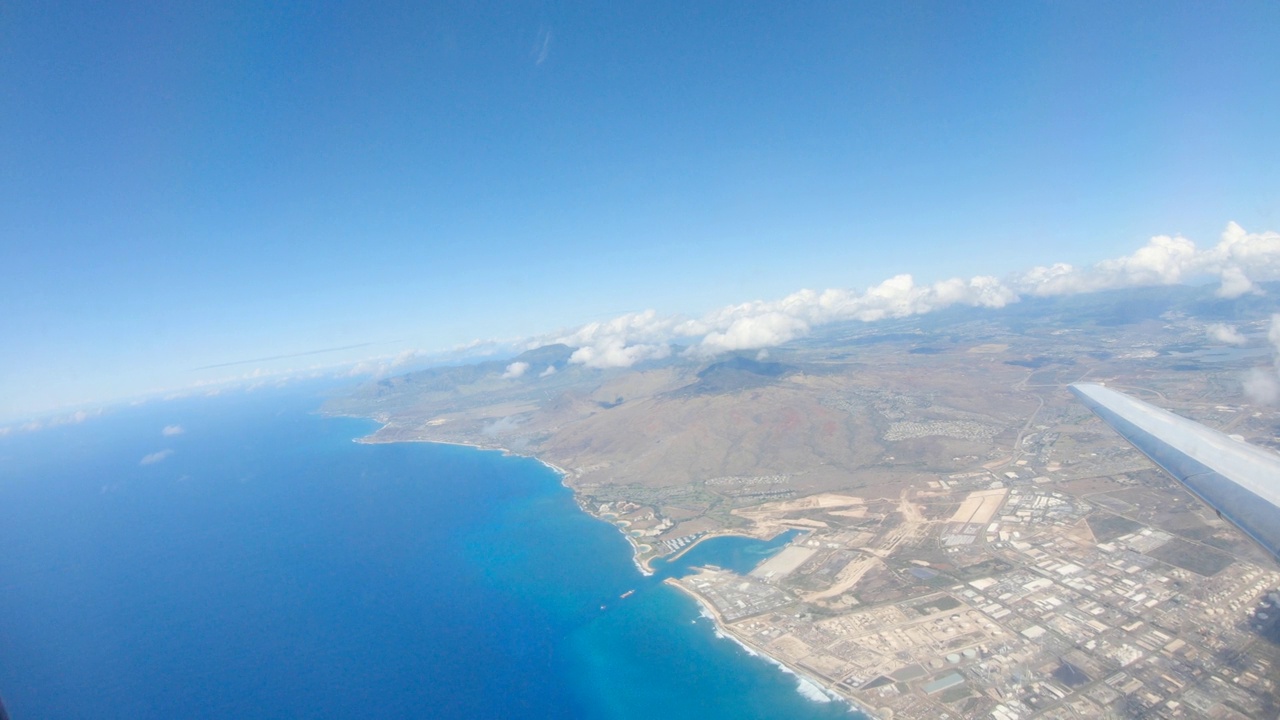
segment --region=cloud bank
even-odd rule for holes
[[[1132,254],[1083,267],[1062,263],[1035,267],[1002,280],[991,275],[949,279],[930,284],[918,284],[910,274],[896,275],[861,292],[843,289],[802,290],[778,300],[733,304],[694,320],[680,316],[662,316],[651,310],[588,324],[573,331],[538,337],[529,346],[558,342],[577,348],[569,361],[594,368],[628,367],[642,361],[668,357],[673,343],[687,346],[686,354],[711,357],[721,352],[771,348],[806,335],[816,326],[843,320],[873,321],[917,315],[956,306],[1000,308],[1026,297],[1047,297],[1153,285],[1170,285],[1194,279],[1217,279],[1217,296],[1231,299],[1256,291],[1255,282],[1280,279],[1280,232],[1249,233],[1231,221],[1215,246],[1202,250],[1183,236],[1157,236]],[[1238,332],[1224,325],[1217,340],[1237,344]]]
[[[1079,269],[1067,264],[1037,267],[1014,279],[1012,287],[1024,294],[1045,296],[1149,285],[1167,285],[1198,277],[1216,278],[1220,284],[1216,295],[1225,298],[1236,298],[1255,291],[1254,281],[1280,279],[1280,232],[1249,233],[1232,221],[1224,231],[1217,245],[1200,251],[1191,240],[1178,236],[1155,236],[1145,246],[1129,256],[1103,261],[1089,268]]]
[[[170,425],[164,427],[161,432],[162,435],[167,437],[180,435],[184,433],[184,429],[179,425]]]

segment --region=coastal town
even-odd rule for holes
[[[996,480],[991,474],[963,479],[958,489],[909,492],[900,502],[917,506],[906,514],[880,503],[885,513],[848,498],[814,511],[775,507],[776,520],[815,528],[745,576],[712,568],[672,582],[704,603],[734,638],[816,679],[832,693],[852,698],[879,717],[1081,718],[1123,714],[1158,717],[1260,717],[1274,712],[1277,655],[1270,640],[1277,633],[1280,569],[1258,558],[1241,559],[1108,511],[1147,489],[1179,494],[1144,472],[1111,484],[1077,483],[1058,493],[1049,482]],[[1186,520],[1204,513],[1184,497]],[[871,534],[853,547],[846,541],[850,532]],[[835,508],[860,508],[858,515]]]

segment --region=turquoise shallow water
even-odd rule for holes
[[[72,425],[0,438],[0,691],[13,718],[642,718],[848,718],[847,706],[808,700],[796,692],[796,679],[716,635],[691,599],[635,571],[628,544],[612,527],[583,514],[553,472],[534,460],[451,446],[423,444],[365,445],[350,442],[374,427],[363,421],[317,417],[315,392],[275,392],[150,404]],[[724,548],[704,542],[702,562],[754,564],[770,551],[758,542],[729,539]],[[162,427],[181,425],[181,435],[162,436]]]
[[[650,562],[656,578],[688,575],[693,568],[711,565],[743,574],[750,572],[759,563],[777,553],[802,532],[798,530],[789,530],[763,542],[751,538],[736,536],[721,536],[708,538],[688,547],[686,551],[678,554],[669,561],[660,558]]]

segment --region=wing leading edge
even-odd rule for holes
[[[1069,386],[1072,393],[1085,405],[1139,450],[1203,501],[1257,542],[1280,561],[1280,456],[1230,437],[1224,434],[1101,385],[1079,383]]]

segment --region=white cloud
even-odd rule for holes
[[[400,367],[415,361],[426,354],[416,349],[406,349],[394,356],[391,361],[391,367]]]
[[[529,368],[530,364],[526,362],[514,362],[506,366],[506,368],[501,377],[504,379],[512,379],[522,377]]]
[[[1247,343],[1247,340],[1235,327],[1220,323],[1208,325],[1206,329],[1209,338],[1217,342],[1232,345],[1243,345]]]
[[[1232,221],[1227,226],[1216,245],[1206,250],[1199,250],[1192,241],[1180,236],[1157,236],[1131,255],[1100,262],[1088,268],[1080,269],[1062,263],[1034,268],[1013,278],[1011,284],[1019,293],[1040,296],[1058,295],[1137,286],[1173,284],[1197,277],[1217,278],[1220,283],[1217,293],[1220,297],[1235,298],[1255,290],[1255,281],[1280,279],[1280,232],[1249,233]]]
[[[667,357],[672,343],[689,343],[692,355],[713,355],[721,352],[772,347],[808,334],[813,327],[840,320],[873,321],[917,315],[955,306],[999,308],[1019,301],[1021,296],[1051,296],[1148,285],[1168,285],[1202,277],[1219,279],[1218,296],[1232,298],[1256,290],[1255,281],[1280,279],[1280,232],[1249,233],[1235,223],[1229,223],[1218,244],[1203,252],[1183,236],[1156,236],[1132,254],[1079,268],[1063,263],[1035,267],[1004,280],[990,276],[949,279],[921,286],[908,273],[894,276],[861,292],[846,289],[802,290],[775,301],[755,301],[727,306],[695,319],[678,316],[660,316],[653,310],[623,315],[608,321],[588,323],[574,331],[536,338],[531,346],[557,342],[577,348],[570,361],[596,368],[629,366],[642,360]]]
[[[538,377],[548,377],[556,373],[556,369],[554,365],[549,365],[540,373]]]
[[[594,368],[629,367],[640,361],[669,357],[671,349],[667,344],[641,344],[627,345],[619,338],[610,338],[593,345],[579,348],[570,356],[570,361]]]
[[[164,436],[175,436],[183,434],[186,431],[179,425],[170,425],[164,427],[160,433]]]
[[[1200,259],[1203,271],[1221,278],[1223,283],[1218,293],[1224,297],[1237,297],[1245,292],[1253,291],[1253,282],[1280,279],[1280,232],[1249,233],[1235,222],[1229,222],[1217,245],[1203,253]]]
[[[1224,269],[1221,274],[1221,284],[1215,294],[1221,298],[1234,299],[1251,292],[1256,292],[1253,282],[1248,278],[1240,268],[1232,266]]]
[[[0,435],[6,435],[16,432],[33,432],[73,424],[79,424],[104,413],[104,409],[100,407],[92,409],[80,409],[66,414],[47,417],[40,419],[33,419],[23,423],[0,428]]]
[[[393,372],[406,372],[405,366],[428,357],[428,353],[414,349],[406,349],[393,356],[387,356],[367,358],[356,362],[349,367],[345,374],[352,377],[363,376],[382,377]]]
[[[318,366],[313,368],[317,373],[351,377],[371,377],[377,379],[390,375],[410,372],[436,364],[462,361],[507,352],[514,348],[518,340],[478,339],[439,352],[419,349],[405,349],[396,354],[369,357],[353,362],[346,362],[331,366]]]
[[[1195,244],[1182,237],[1156,236],[1132,255],[1102,261],[1089,268],[1078,269],[1068,264],[1060,263],[1045,267],[1035,267],[1013,279],[1013,285],[1021,293],[1039,296],[1064,295],[1127,287],[1178,283],[1186,275],[1196,257]]]
[[[1195,243],[1180,236],[1156,236],[1132,255],[1098,263],[1094,269],[1099,275],[1108,279],[1108,285],[1118,286],[1131,285],[1173,284],[1180,281],[1196,256]]]
[[[690,353],[707,356],[727,351],[772,347],[809,334],[812,327],[834,321],[853,319],[867,321],[925,313],[958,304],[995,308],[1017,301],[1017,294],[994,277],[980,276],[969,279],[952,279],[929,285],[917,285],[909,274],[892,277],[862,293],[834,288],[822,291],[802,290],[776,301],[756,301],[723,307],[696,320],[677,316],[659,317],[653,310],[625,315],[607,322],[595,322],[559,337],[542,339],[578,347],[570,361],[594,367],[626,367],[640,360],[666,357],[671,342],[694,340]]]
[[[1280,384],[1275,373],[1269,369],[1255,368],[1247,372],[1243,378],[1242,383],[1245,395],[1253,402],[1266,405],[1275,405],[1280,398]]]
[[[167,449],[151,453],[143,457],[140,461],[139,465],[150,465],[158,463],[166,459],[175,452],[171,449]]]
[[[1280,314],[1273,314],[1268,332],[1268,340],[1274,351],[1272,368],[1255,368],[1246,373],[1242,380],[1243,388],[1246,395],[1255,402],[1268,405],[1274,405],[1280,402]]]
[[[661,317],[653,309],[637,313],[628,313],[608,321],[588,323],[569,334],[561,337],[555,341],[574,347],[579,347],[610,343],[616,340],[622,340],[626,344],[640,343],[645,344],[652,344],[665,342],[673,336],[682,334],[683,319],[676,316]]]
[[[629,313],[605,322],[589,323],[568,334],[559,334],[536,339],[531,344],[561,343],[578,349],[569,357],[571,362],[595,368],[627,367],[644,360],[665,358],[671,354],[670,343],[677,338],[702,333],[697,329],[690,330],[685,320],[678,316],[658,316],[653,309],[638,313]]]
[[[776,346],[808,333],[809,325],[801,319],[776,311],[754,316],[741,317],[737,319],[723,332],[710,332],[703,339],[699,347],[704,350],[715,352]]]

